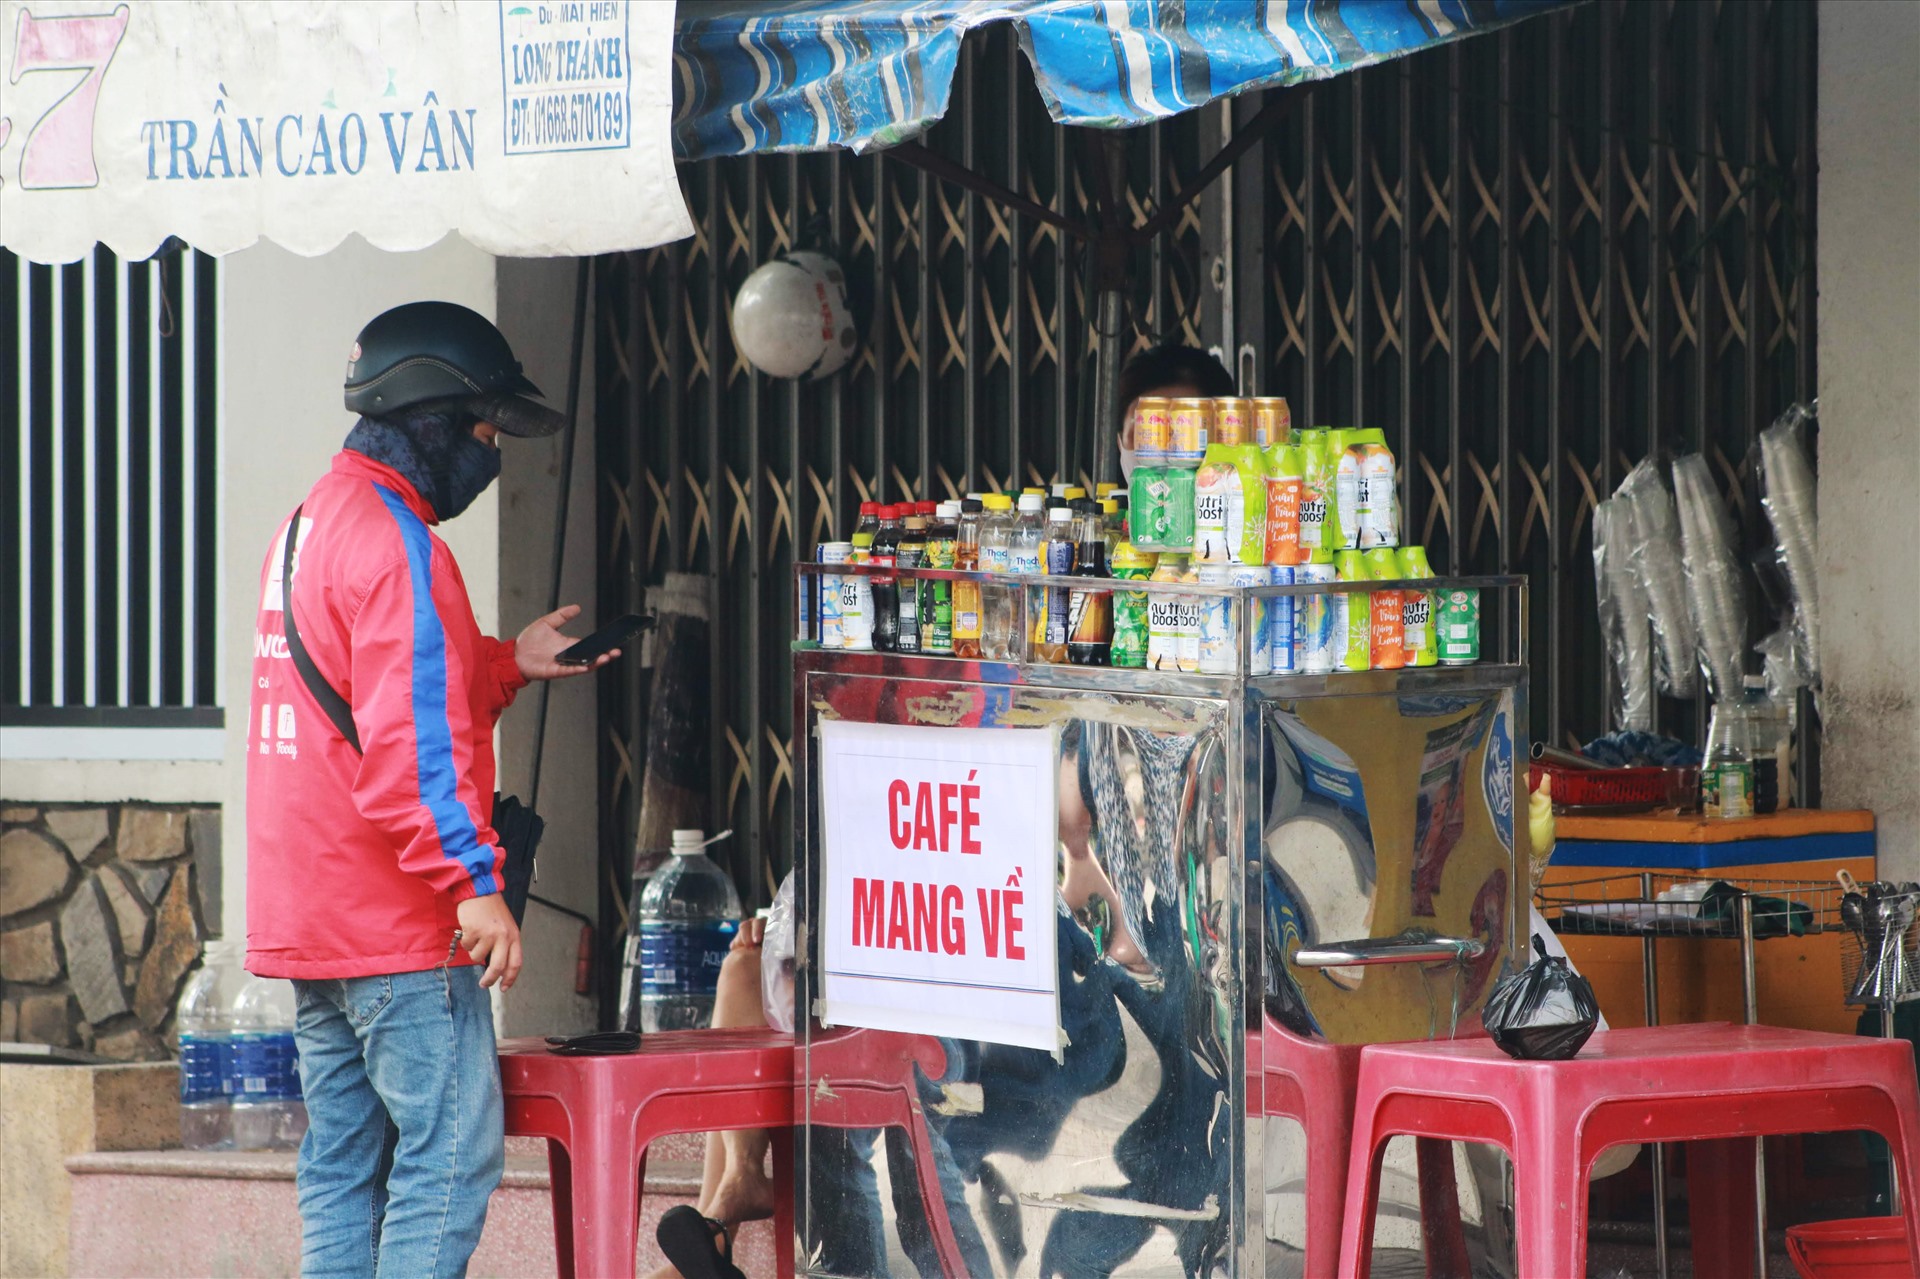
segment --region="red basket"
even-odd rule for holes
[[[1531,785],[1536,789],[1543,774],[1552,778],[1551,798],[1557,807],[1576,808],[1654,808],[1671,802],[1675,770],[1651,767],[1586,770],[1536,762],[1531,765]]]
[[[1790,1227],[1786,1232],[1787,1251],[1802,1279],[1908,1279],[1915,1273],[1908,1251],[1902,1217],[1879,1217],[1825,1221]]]

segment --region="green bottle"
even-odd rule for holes
[[[1299,522],[1299,545],[1310,563],[1331,563],[1339,542],[1334,493],[1338,453],[1330,449],[1332,432],[1325,428],[1310,428],[1303,431],[1301,447],[1304,473]]]
[[[1145,669],[1147,662],[1149,639],[1148,598],[1145,591],[1116,591],[1113,595],[1113,633],[1110,665],[1116,668]],[[1116,579],[1145,581],[1150,577],[1156,565],[1156,557],[1138,550],[1130,542],[1122,541],[1116,545],[1110,561],[1111,574]]]
[[[1357,672],[1371,670],[1371,593],[1354,592],[1335,594],[1335,647],[1341,670]],[[1334,556],[1337,582],[1364,582],[1373,578],[1359,550],[1340,550]]]
[[[1438,662],[1438,649],[1435,627],[1435,606],[1437,602],[1433,592],[1404,591],[1402,611],[1405,649],[1409,666],[1435,666]],[[1435,577],[1422,546],[1405,546],[1398,549],[1400,576],[1407,580],[1429,579]]]

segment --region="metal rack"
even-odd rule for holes
[[[1562,935],[1636,936],[1641,938],[1646,1025],[1658,1025],[1657,944],[1660,938],[1731,939],[1740,944],[1744,1021],[1753,1025],[1758,1019],[1755,947],[1761,939],[1851,931],[1843,922],[1839,905],[1846,892],[1839,882],[1641,872],[1567,882],[1535,889],[1536,902],[1551,926]],[[1657,1144],[1652,1151],[1657,1274],[1668,1276],[1664,1155]],[[1760,1278],[1766,1279],[1766,1180],[1763,1142],[1755,1139],[1756,1243]],[[1908,944],[1920,945],[1920,926],[1909,930]],[[1912,969],[1916,995],[1920,995],[1920,965]],[[1853,968],[1857,974],[1859,949],[1855,943]]]

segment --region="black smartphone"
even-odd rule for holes
[[[655,617],[629,613],[602,627],[589,636],[559,653],[555,659],[560,665],[590,666],[596,659],[620,646],[632,636],[654,625]]]

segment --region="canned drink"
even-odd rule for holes
[[[1301,653],[1296,644],[1296,621],[1299,596],[1281,595],[1268,600],[1269,672],[1276,675],[1290,675],[1298,672]],[[1295,567],[1275,565],[1268,568],[1270,585],[1293,585],[1297,579]]]
[[[1137,463],[1144,465],[1160,465],[1172,447],[1171,402],[1165,397],[1150,396],[1137,399],[1133,405],[1134,446]]]
[[[1183,554],[1193,550],[1195,535],[1196,470],[1177,466],[1141,466],[1136,467],[1130,483],[1128,514],[1130,539],[1138,549],[1155,553],[1173,552]]]
[[[1171,442],[1167,457],[1169,464],[1196,468],[1202,461],[1211,437],[1214,400],[1204,397],[1184,397],[1171,400]]]
[[[1255,422],[1252,399],[1233,397],[1223,397],[1213,400],[1213,421],[1207,444],[1244,445],[1254,443]]]
[[[1300,655],[1298,663],[1301,672],[1309,674],[1325,674],[1333,671],[1337,662],[1335,598],[1325,593],[1318,593],[1301,598],[1303,623],[1297,630],[1297,645]],[[1330,583],[1336,581],[1336,570],[1331,563],[1310,563],[1296,567],[1296,581],[1313,584]],[[1341,635],[1337,638],[1343,642],[1345,637]]]
[[[841,585],[845,577],[823,573],[819,581],[819,641],[822,648],[845,648],[845,641],[841,608]],[[853,552],[851,541],[822,543],[819,548],[819,561],[824,565],[844,564],[851,560]]]
[[[1293,443],[1290,410],[1285,397],[1256,397],[1251,401],[1253,409],[1253,442],[1262,448]]]
[[[1236,669],[1232,597],[1207,595],[1193,597],[1197,605],[1197,667],[1202,674],[1231,674]],[[1198,584],[1208,586],[1233,585],[1233,567],[1225,565],[1201,565],[1197,572]]]
[[[1249,673],[1256,675],[1269,673],[1272,665],[1272,607],[1277,601],[1267,597],[1247,597],[1245,618],[1249,630],[1248,643]],[[1266,565],[1229,565],[1229,584],[1241,587],[1263,587],[1271,584],[1271,572]]]
[[[1461,665],[1476,663],[1480,658],[1480,604],[1477,590],[1448,590],[1438,593],[1440,598],[1439,616],[1436,627],[1439,638],[1440,664]]]

